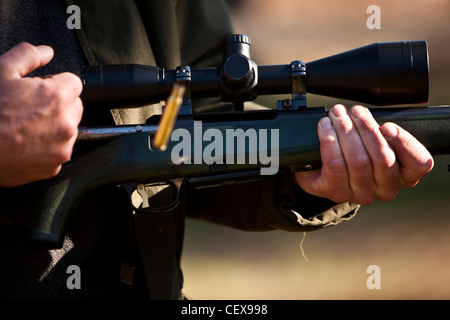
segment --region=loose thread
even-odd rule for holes
[[[299,245],[302,255],[306,262],[308,262],[308,260],[305,253],[303,246],[303,243],[306,237],[306,232],[303,232],[303,236],[300,242],[300,245]]]

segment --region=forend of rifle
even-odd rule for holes
[[[387,42],[375,43],[307,63],[300,61],[294,61],[289,64],[257,66],[250,58],[250,42],[244,35],[233,35],[226,38],[223,63],[218,66],[194,69],[184,66],[171,70],[154,66],[138,65],[100,65],[86,66],[84,70],[84,86],[83,99],[85,103],[105,104],[109,106],[134,107],[158,102],[166,99],[175,83],[180,80],[180,74],[189,80],[191,97],[219,97],[224,101],[245,101],[254,100],[258,95],[291,94],[295,85],[296,74],[302,74],[305,92],[355,101],[378,106],[425,103],[428,99],[428,52],[426,40]]]

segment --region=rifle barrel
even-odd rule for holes
[[[143,132],[152,134],[156,133],[157,127],[156,125],[119,125],[115,126],[93,127],[79,127],[77,141],[89,141],[110,139],[118,137],[125,134],[129,134]]]

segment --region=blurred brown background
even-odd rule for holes
[[[302,256],[299,245],[303,235],[276,231],[263,233],[249,233],[189,220],[187,227],[185,249],[182,263],[185,277],[185,293],[195,299],[450,299],[450,174],[446,167],[450,164],[450,156],[437,157],[434,171],[413,189],[403,190],[393,202],[377,202],[360,210],[358,215],[350,221],[318,232],[308,233],[303,245],[308,262]],[[287,64],[296,58],[308,62],[375,42],[427,39],[430,61],[430,92],[429,105],[450,104],[450,0],[392,0],[388,1],[362,0],[232,0],[235,31],[249,36],[252,41],[252,58],[259,64]],[[369,30],[365,24],[370,15],[366,11],[369,5],[378,5],[381,10],[381,30]],[[381,289],[368,290],[366,268],[371,265],[378,265],[381,271]],[[309,95],[307,100],[310,105],[332,106],[337,100]],[[260,103],[271,104],[274,100],[260,99]]]

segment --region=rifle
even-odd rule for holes
[[[250,39],[243,35],[230,35],[223,40],[223,63],[216,67],[192,69],[188,66],[181,66],[172,71],[153,66],[133,65],[85,66],[83,99],[85,104],[133,107],[160,102],[170,96],[175,85],[185,88],[184,99],[165,151],[158,150],[154,143],[154,137],[157,133],[159,117],[151,117],[146,124],[103,127],[80,127],[77,144],[87,141],[106,140],[104,144],[66,163],[56,177],[21,187],[1,190],[0,197],[4,206],[0,215],[2,234],[14,239],[38,241],[53,247],[61,246],[71,210],[86,194],[106,185],[120,185],[128,191],[130,197],[148,183],[167,184],[178,190],[186,182],[200,188],[248,181],[275,174],[280,170],[311,170],[321,166],[317,130],[318,120],[328,115],[325,107],[307,107],[306,92],[356,101],[375,106],[392,106],[387,108],[371,108],[373,114],[378,123],[395,122],[413,134],[433,155],[450,154],[450,107],[398,107],[398,105],[426,103],[428,99],[428,54],[426,40],[376,43],[308,63],[298,60],[285,65],[258,66],[250,57]],[[192,100],[209,97],[219,99],[234,107],[231,112],[193,112]],[[277,108],[261,110],[244,110],[244,102],[254,100],[258,95],[291,94],[290,98],[278,101]],[[173,209],[179,203],[176,196],[173,202],[163,207],[149,209],[146,204],[134,208],[137,213],[149,214]]]

